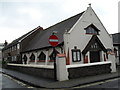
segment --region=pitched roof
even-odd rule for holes
[[[113,40],[113,44],[120,44],[120,32],[118,33],[112,34]]]
[[[84,54],[88,53],[87,52],[90,48],[93,43],[97,42],[98,43],[100,48],[105,52],[106,52],[106,49],[102,43],[97,36],[98,35],[93,35],[89,42],[88,43],[85,48],[82,52]]]
[[[39,25],[38,27],[32,30],[18,38],[14,40],[9,44],[2,49],[4,50],[11,47],[12,46],[17,45],[15,44],[19,43],[19,41],[23,39],[28,35],[37,30],[41,28]]]
[[[50,47],[50,45],[48,41],[49,36],[54,32],[52,31],[57,31],[57,33],[56,34],[59,40],[59,44],[63,43],[63,35],[67,29],[68,32],[82,15],[83,15],[84,11],[74,16],[67,19],[52,26],[38,33],[37,34],[29,43],[28,41],[28,44],[23,52],[34,50],[43,48],[48,47]]]

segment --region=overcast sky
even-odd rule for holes
[[[89,3],[93,4],[92,5],[92,7],[98,16],[109,33],[117,33],[118,31],[118,1],[120,0],[0,0],[0,43],[3,43],[6,39],[10,44],[10,42],[24,34],[37,27],[38,26],[40,26],[44,28],[44,29],[61,21],[79,13],[87,9]]]

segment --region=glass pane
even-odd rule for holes
[[[80,59],[80,52],[78,50],[77,54],[78,62]]]
[[[73,52],[73,60],[76,61],[76,52]]]
[[[90,27],[88,27],[86,31],[86,33],[91,34],[98,34],[98,33],[94,28]]]

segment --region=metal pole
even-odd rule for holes
[[[55,47],[53,47],[53,52],[54,52],[53,56],[54,62],[54,80],[56,80],[57,79],[56,74],[56,58]]]

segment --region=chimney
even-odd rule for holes
[[[91,3],[87,4],[90,6],[88,7],[91,7]]]
[[[4,46],[6,47],[8,44],[7,40],[5,40]]]
[[[43,30],[43,27],[39,26],[38,25],[37,29],[42,30]]]

